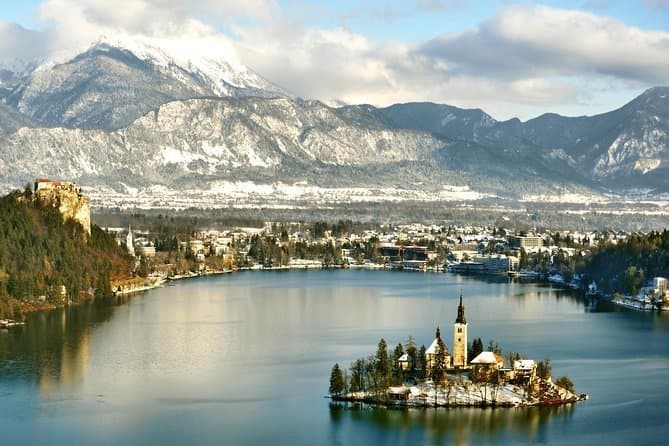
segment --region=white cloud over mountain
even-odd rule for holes
[[[634,91],[665,82],[669,74],[669,33],[636,28],[614,19],[585,12],[539,6],[517,6],[504,9],[472,29],[440,35],[423,43],[379,42],[345,28],[321,28],[298,22],[284,15],[280,5],[272,0],[238,0],[221,2],[216,0],[45,0],[38,9],[38,18],[44,27],[36,32],[13,24],[0,22],[0,54],[4,59],[45,56],[67,48],[80,48],[97,39],[100,34],[138,34],[156,37],[200,39],[235,51],[238,58],[271,81],[302,97],[325,99],[340,99],[346,102],[382,105],[398,102],[429,100],[463,106],[482,106],[497,117],[530,116],[537,111],[549,108],[558,111],[567,104],[576,112],[574,105],[588,95],[593,85],[603,89],[612,87]],[[612,104],[602,104],[603,110]]]

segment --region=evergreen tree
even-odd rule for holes
[[[427,368],[426,353],[426,349],[424,345],[421,345],[417,356],[416,365],[417,373],[419,379],[425,379],[427,376]]]
[[[345,389],[345,383],[343,374],[337,362],[332,368],[330,380],[329,393],[337,396],[343,393]]]
[[[447,349],[442,339],[439,336],[437,339],[437,351],[435,357],[434,363],[431,369],[431,377],[434,383],[438,384],[442,383],[445,378],[447,366],[446,361],[446,353]]]
[[[409,336],[405,344],[405,350],[408,356],[410,369],[409,368],[409,372],[412,376],[415,374],[418,354],[418,350],[417,349],[416,344],[412,336]]]
[[[377,384],[377,389],[387,388],[389,383],[390,368],[389,359],[387,351],[387,344],[383,338],[379,342],[377,351],[375,357],[374,365],[375,367],[375,380]]]
[[[402,368],[399,361],[400,357],[403,356],[404,352],[402,344],[401,343],[396,346],[393,352],[391,362],[391,385],[401,385],[404,379],[403,372]]]
[[[470,361],[483,352],[483,345],[482,341],[480,337],[474,339],[473,340],[469,347],[468,352],[468,357]]]

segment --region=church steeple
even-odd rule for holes
[[[134,241],[132,231],[130,224],[129,223],[128,229],[128,233],[126,239],[126,247],[128,252],[131,256],[135,256],[134,243]]]
[[[460,298],[457,316],[454,326],[453,351],[453,368],[466,368],[468,364],[467,357],[467,324],[465,316],[462,293],[460,293]]]
[[[460,293],[460,301],[459,303],[457,317],[455,322],[461,324],[466,324],[466,320],[465,315],[463,301],[462,293]]]

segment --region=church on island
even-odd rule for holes
[[[446,369],[464,369],[468,367],[467,354],[468,354],[467,333],[467,324],[463,302],[463,298],[461,293],[457,313],[457,317],[454,324],[453,335],[453,355],[451,356],[445,344],[441,338],[440,328],[437,327],[434,340],[426,351],[426,363],[428,374],[436,366],[443,349],[444,365]]]
[[[426,376],[432,376],[435,367],[439,367],[445,372],[455,373],[467,371],[475,378],[479,380],[505,380],[521,378],[531,382],[535,378],[537,365],[534,360],[526,359],[518,359],[505,368],[504,359],[492,351],[484,351],[479,353],[473,359],[469,360],[468,355],[468,328],[462,294],[460,294],[457,316],[453,326],[453,337],[452,356],[441,336],[440,327],[436,328],[435,338],[425,352],[425,360]],[[412,368],[412,358],[405,352],[399,359],[400,367],[404,372]]]

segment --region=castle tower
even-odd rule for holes
[[[465,316],[462,294],[460,294],[460,299],[457,316],[454,326],[453,347],[453,368],[465,368],[467,365],[467,324]]]

